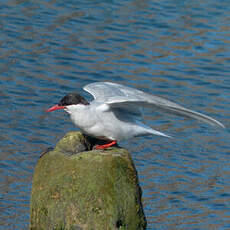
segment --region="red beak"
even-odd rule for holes
[[[45,111],[47,112],[51,112],[56,110],[63,109],[66,107],[64,106],[55,105],[51,107],[47,110]]]

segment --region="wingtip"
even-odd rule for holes
[[[226,126],[222,124],[219,126],[224,129],[226,128]]]
[[[226,128],[225,125],[220,122],[216,120],[215,119],[215,123],[213,125],[219,128],[221,128],[225,129]]]
[[[220,123],[220,125],[224,130],[226,127],[224,124]]]

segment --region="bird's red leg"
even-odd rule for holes
[[[103,149],[108,148],[118,143],[116,142],[118,141],[112,141],[108,143],[103,145],[98,145],[94,148],[97,149]]]

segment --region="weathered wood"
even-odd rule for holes
[[[81,133],[77,132],[70,132],[56,145],[55,149],[46,153],[39,159],[34,172],[31,200],[31,213],[30,230],[42,230],[81,229],[86,230],[93,229],[97,230],[116,229],[128,229],[133,230],[138,229],[145,229],[146,222],[141,202],[141,190],[138,183],[137,173],[130,155],[125,149],[115,147],[104,150],[99,150],[85,151],[89,147],[89,143]]]

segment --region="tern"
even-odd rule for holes
[[[142,91],[115,83],[107,82],[96,82],[86,85],[83,89],[89,93],[94,97],[94,100],[89,103],[86,99],[77,93],[72,93],[63,97],[58,104],[53,106],[46,111],[48,112],[63,109],[70,114],[70,117],[74,124],[86,135],[99,139],[105,140],[108,143],[101,145],[97,145],[95,149],[103,149],[115,145],[119,141],[138,136],[153,135],[157,135],[166,137],[170,137],[170,136],[149,127],[142,123],[140,107],[148,107],[158,111],[167,112],[171,114],[180,115],[196,119],[214,126],[224,128],[224,125],[218,121],[208,116],[183,107],[175,103],[160,97],[149,94]]]

